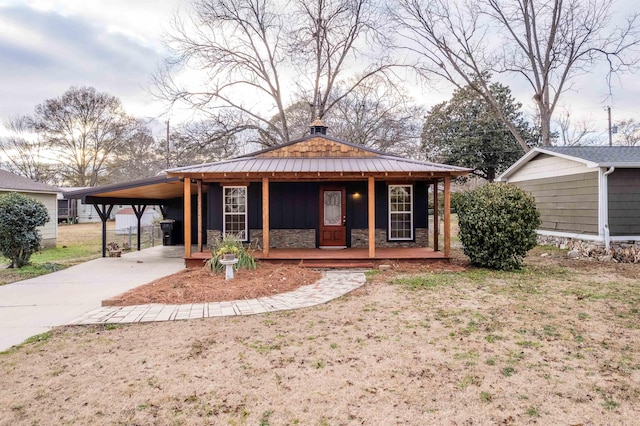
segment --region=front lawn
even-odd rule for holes
[[[81,424],[231,424],[235,425],[434,424],[634,424],[640,416],[640,267],[563,259],[563,253],[537,247],[527,259],[527,268],[518,272],[497,272],[481,269],[453,272],[416,272],[417,267],[368,274],[369,282],[354,293],[315,308],[253,316],[127,325],[59,328],[0,356],[0,424]]]

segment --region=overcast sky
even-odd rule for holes
[[[155,117],[162,113],[163,107],[149,93],[150,77],[165,55],[162,38],[176,10],[188,8],[188,0],[0,0],[0,123],[13,115],[31,114],[36,105],[47,99],[61,96],[70,86],[90,86],[118,97],[129,113],[141,117]],[[600,132],[606,129],[605,105],[612,104],[614,120],[633,117],[640,121],[640,82],[636,76],[626,76],[614,82],[613,99],[607,99],[607,87],[602,73],[593,73],[576,80],[575,90],[565,96],[565,102],[578,115],[590,118]],[[432,93],[422,91],[414,95],[428,107],[449,97],[451,93]],[[529,103],[529,91],[521,91],[517,85],[512,85],[514,92],[522,103]],[[629,10],[636,9],[637,0],[618,0],[619,7]]]

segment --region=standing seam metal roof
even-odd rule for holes
[[[465,172],[470,169],[434,163],[424,162],[388,156],[380,156],[378,157],[294,157],[244,157],[212,163],[189,166],[168,170],[169,173],[241,173],[272,172],[281,173],[304,172],[354,172],[358,173],[365,172],[369,173],[392,172]]]

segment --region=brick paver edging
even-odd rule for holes
[[[68,323],[67,325],[150,322],[180,320],[212,317],[250,315],[283,310],[299,309],[322,304],[348,293],[362,286],[366,280],[364,272],[358,271],[324,271],[320,280],[310,285],[304,286],[294,291],[273,296],[247,300],[176,305],[153,304],[118,307],[104,307],[88,312]]]

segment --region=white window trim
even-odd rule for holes
[[[223,235],[227,235],[226,226],[226,216],[229,215],[239,216],[243,214],[240,213],[226,213],[226,189],[241,188],[245,189],[244,221],[245,225],[244,234],[244,238],[239,240],[244,242],[248,241],[248,186],[223,186],[222,195],[223,200],[222,201],[223,218],[222,222],[223,228]]]
[[[387,233],[389,241],[413,241],[414,237],[414,215],[413,211],[414,197],[414,184],[400,184],[398,185],[388,185],[388,224]],[[405,214],[410,213],[410,238],[392,238],[391,233],[391,219],[393,214]],[[401,211],[391,212],[391,199],[392,189],[399,187],[410,187],[410,211]]]

